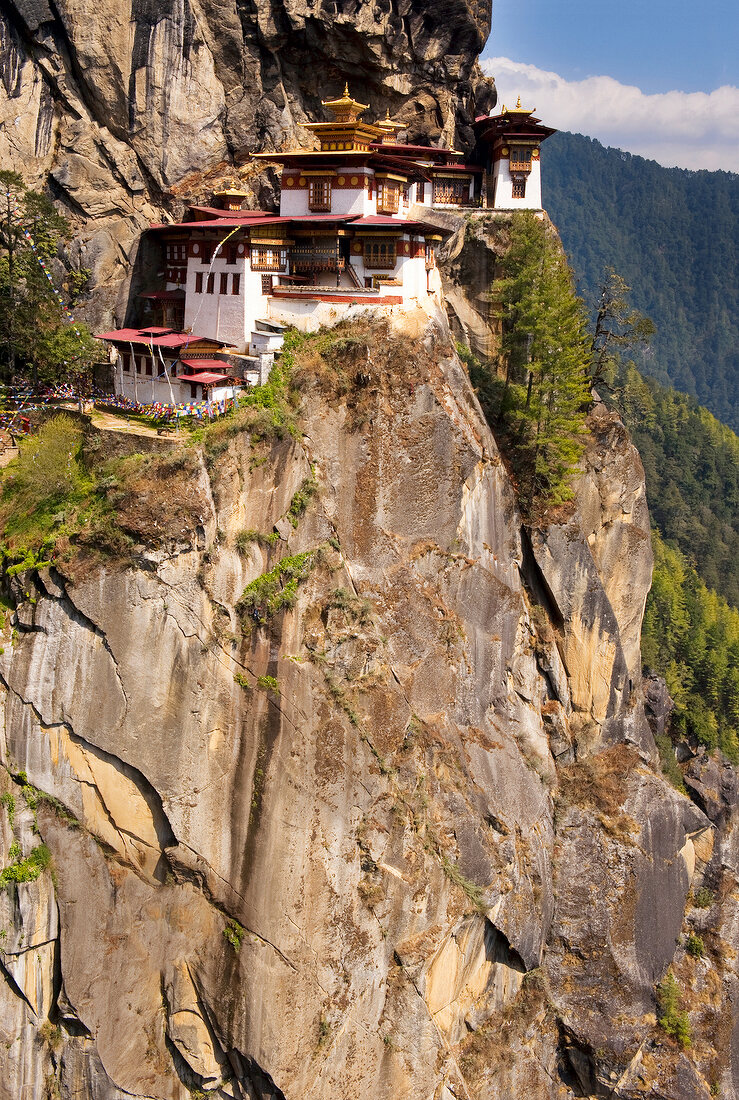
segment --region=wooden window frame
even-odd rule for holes
[[[224,295],[228,293],[228,273],[222,272],[220,274],[219,290],[219,294]]]
[[[364,266],[368,269],[394,270],[397,262],[397,241],[393,239],[365,239],[363,247],[364,255]]]
[[[240,273],[233,273],[232,276],[231,295],[238,295],[240,292],[240,281],[241,277]]]
[[[308,207],[311,212],[330,212],[331,208],[332,188],[332,181],[330,177],[314,177],[309,179],[308,190]]]
[[[203,272],[198,271],[200,272],[196,272],[195,279],[195,294],[203,294]]]
[[[377,212],[391,215],[399,212],[400,202],[401,186],[399,182],[395,181],[382,180],[378,182],[377,201]]]
[[[212,272],[207,275],[206,292],[208,294],[213,294],[215,286],[215,274]]]
[[[445,177],[437,177],[433,179],[432,190],[432,203],[440,205],[453,205],[460,206],[469,205],[470,201],[469,193],[470,189],[470,181],[468,177],[457,179]]]

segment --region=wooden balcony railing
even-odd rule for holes
[[[530,172],[532,165],[530,160],[526,161],[520,161],[511,159],[509,162],[509,167],[511,172],[515,171],[520,172]]]

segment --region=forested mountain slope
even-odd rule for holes
[[[736,384],[739,371],[739,181],[735,174],[665,168],[652,161],[610,148],[581,135],[557,133],[546,144],[543,156],[543,203],[557,227],[580,280],[582,294],[591,302],[605,267],[611,264],[632,287],[632,303],[652,318],[659,328],[643,370],[693,396],[736,431],[739,427],[739,397]]]
[[[616,381],[615,398],[644,464],[651,519],[663,538],[672,546],[679,549],[696,568],[703,581],[733,605],[739,608],[739,437],[690,398],[641,375],[632,367],[627,367]]]

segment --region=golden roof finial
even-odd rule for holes
[[[336,122],[343,122],[356,121],[361,114],[367,109],[369,105],[360,103],[354,99],[350,94],[347,81],[345,84],[345,88],[342,96],[336,99],[330,100],[322,100],[322,105],[330,110],[334,114]]]
[[[521,99],[520,94],[517,99],[516,108],[518,110],[522,109]]]

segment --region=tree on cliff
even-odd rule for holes
[[[641,345],[646,345],[655,334],[656,327],[649,317],[630,306],[628,298],[631,289],[624,279],[610,266],[605,272],[599,288],[592,345],[591,379],[594,385],[610,381],[621,364],[621,353]]]
[[[511,245],[502,262],[501,309],[503,332],[501,349],[504,377],[496,422],[518,483],[520,500],[526,511],[560,503],[572,497],[571,481],[584,447],[584,426],[589,394],[590,341],[587,334],[587,318],[584,306],[575,293],[571,271],[555,237],[535,215],[525,212],[512,216]]]
[[[69,223],[56,210],[47,197],[28,188],[18,173],[2,169],[0,173],[0,361],[11,379],[18,373],[31,377],[35,383],[41,381],[74,380],[87,371],[99,353],[88,329],[79,322],[69,324],[52,279],[51,268],[58,255],[60,243],[70,235]],[[63,289],[68,299],[73,299],[80,283],[80,272],[66,271]]]

